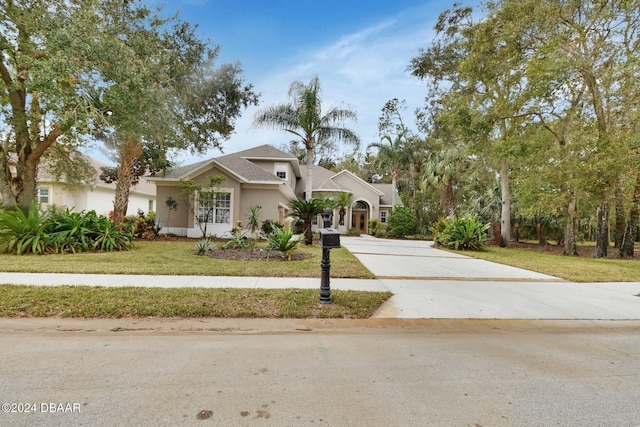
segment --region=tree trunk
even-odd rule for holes
[[[546,239],[544,226],[541,222],[537,222],[536,227],[537,228],[538,244],[540,246],[546,246],[548,242],[547,241]]]
[[[564,246],[563,255],[574,256],[578,255],[577,248],[576,223],[577,219],[577,196],[572,192],[570,200],[566,208],[565,213],[564,242]]]
[[[502,200],[501,219],[501,247],[510,247],[511,227],[511,220],[510,216],[511,212],[510,200],[509,177],[509,167],[507,159],[502,160],[500,179]]]
[[[12,176],[9,166],[9,157],[8,148],[4,142],[0,148],[0,208],[11,209],[16,204],[16,200],[11,188]]]
[[[312,180],[313,173],[312,169],[314,164],[314,148],[312,143],[307,147],[306,166],[306,175],[305,196],[305,200],[312,200],[312,193],[313,189]]]
[[[625,226],[627,222],[625,217],[624,202],[624,196],[621,185],[616,187],[615,194],[615,211],[616,215],[615,222],[615,233],[614,248],[621,248],[622,240],[625,233]]]
[[[17,204],[22,210],[26,212],[31,204],[37,202],[37,197],[36,193],[37,185],[37,173],[38,161],[33,159],[33,155],[28,157],[27,161],[18,160],[17,168],[20,190],[17,194],[17,199],[16,197]]]
[[[632,203],[632,205],[626,227],[620,247],[619,258],[634,258],[634,247],[637,234],[637,230],[639,218],[640,192],[640,171],[636,177],[636,181]]]
[[[605,203],[597,208],[597,220],[596,243],[595,258],[606,258],[609,244],[609,233],[608,208]]]
[[[119,224],[123,222],[127,213],[130,190],[134,180],[134,171],[135,165],[142,153],[140,146],[134,142],[128,142],[121,149],[119,157],[119,163],[117,171],[117,176],[114,203],[113,219],[114,223]]]
[[[448,217],[453,218],[455,217],[455,204],[453,190],[453,185],[449,180],[444,184],[443,193],[443,210],[447,213]]]

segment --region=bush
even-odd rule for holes
[[[195,252],[194,250],[195,255],[201,256],[205,255],[212,250],[212,243],[210,239],[206,238],[207,239],[202,239],[197,242],[196,243],[195,248]]]
[[[293,253],[296,249],[302,238],[294,238],[293,231],[276,228],[275,231],[268,235],[266,247],[268,251],[276,250],[282,252],[285,257],[290,261]]]
[[[481,250],[487,238],[487,230],[491,224],[484,224],[476,217],[467,216],[467,217],[444,220],[439,221],[432,229],[434,236],[434,241],[441,245],[451,249],[462,250]]]
[[[375,236],[377,238],[385,238],[387,237],[387,233],[385,229],[381,228],[376,231]]]
[[[40,212],[35,205],[31,205],[26,213],[17,207],[0,213],[0,252],[16,254],[74,253],[89,251],[113,251],[130,249],[133,244],[133,231],[130,225],[117,226],[106,217],[99,216],[93,211],[77,213],[72,212],[68,209],[58,211],[51,209],[45,212]]]
[[[360,236],[361,234],[359,230],[357,228],[353,227],[349,229],[348,229],[345,234],[348,236]]]
[[[389,237],[401,238],[413,232],[416,222],[416,217],[411,208],[400,206],[395,206],[390,212],[388,216],[388,225],[386,230]]]
[[[262,233],[266,236],[268,236],[274,232],[278,229],[282,229],[284,227],[283,226],[275,221],[268,219],[267,219],[263,221],[261,228]]]
[[[223,249],[244,249],[253,248],[255,245],[255,241],[249,239],[242,233],[242,229],[238,230],[239,229],[235,229],[231,231],[232,238],[223,245]]]
[[[372,218],[368,223],[369,234],[376,236],[377,232],[381,227],[381,221],[376,218]]]

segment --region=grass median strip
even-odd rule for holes
[[[0,286],[0,317],[64,317],[87,318],[144,318],[153,317],[176,318],[202,318],[209,317],[232,318],[349,318],[354,319],[369,318],[393,294],[386,292],[332,291],[332,304],[324,305],[319,304],[319,291],[296,289],[214,289],[196,288],[180,289],[125,287],[115,288],[80,286],[66,286],[44,287],[5,284]]]

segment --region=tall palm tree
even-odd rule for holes
[[[305,245],[311,245],[313,241],[312,226],[312,222],[313,218],[322,213],[327,206],[326,199],[314,198],[309,200],[301,199],[294,199],[289,204],[290,211],[288,215],[294,217],[301,219],[304,223],[305,232]]]
[[[332,108],[323,115],[320,94],[320,80],[315,76],[307,85],[297,80],[291,84],[287,95],[292,99],[290,103],[272,106],[258,112],[254,119],[254,125],[271,127],[281,129],[296,136],[306,149],[306,177],[305,198],[309,201],[312,197],[312,167],[314,163],[314,151],[317,145],[327,143],[335,139],[354,145],[359,143],[359,139],[354,132],[343,126],[343,122],[357,119],[356,113],[348,109]]]
[[[406,142],[406,133],[402,132],[393,139],[388,134],[382,137],[380,142],[369,143],[369,147],[373,147],[378,149],[378,151],[375,163],[377,167],[387,170],[391,177],[393,190],[391,197],[392,206],[396,206],[396,201],[397,183],[400,175],[400,171],[403,166],[408,163],[411,157]]]
[[[344,223],[344,218],[347,212],[347,209],[351,208],[354,204],[353,193],[347,192],[339,192],[337,196],[332,201],[332,206],[336,209],[338,209],[339,220],[338,224]]]
[[[429,185],[441,186],[442,190],[442,208],[446,215],[451,217],[455,216],[456,210],[455,189],[463,179],[468,166],[469,161],[465,154],[460,150],[456,148],[450,148],[430,153],[426,162],[422,178],[422,186],[425,187]]]

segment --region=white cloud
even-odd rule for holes
[[[256,90],[262,93],[260,106],[249,108],[238,121],[235,134],[224,145],[224,151],[228,153],[267,143],[278,146],[290,140],[284,132],[270,129],[257,129],[252,126],[253,117],[259,108],[286,102],[289,85],[296,80],[305,82],[316,75],[321,79],[325,109],[331,106],[348,106],[358,112],[358,122],[351,126],[361,137],[363,146],[378,140],[377,121],[384,103],[392,98],[405,99],[408,106],[405,119],[406,124],[413,124],[413,110],[423,106],[426,91],[420,81],[406,70],[411,58],[417,55],[420,47],[428,46],[433,37],[433,15],[425,15],[420,20],[415,16],[404,19],[397,17],[344,36],[327,46],[316,51],[302,53],[297,57],[282,61],[280,70],[253,82]],[[208,156],[217,156],[220,152],[212,151]],[[197,160],[185,157],[186,162]]]

